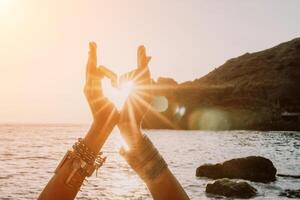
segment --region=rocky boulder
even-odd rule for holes
[[[290,198],[300,198],[300,189],[296,190],[293,190],[288,189],[284,190],[283,192],[281,192],[279,196],[282,196]]]
[[[257,190],[249,184],[246,182],[238,182],[232,181],[228,179],[220,179],[211,184],[207,184],[206,188],[206,192],[212,194],[219,195],[227,197],[238,198],[250,198],[256,195],[257,194]]]
[[[229,160],[222,163],[214,164],[206,164],[201,166],[197,168],[196,173],[196,177],[206,177],[214,179],[226,178],[235,179],[243,179],[252,181],[256,182],[260,182],[267,183],[276,180],[276,173],[277,171],[272,162],[268,159],[263,157],[257,156],[248,156],[250,157],[238,158]]]

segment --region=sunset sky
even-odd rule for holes
[[[0,89],[1,93],[0,104],[0,123],[87,123],[92,120],[83,93],[83,88],[89,40],[97,42],[99,49],[98,55],[100,63],[119,73],[123,73],[136,66],[136,49],[139,44],[144,44],[152,58],[150,65],[154,79],[160,76],[172,77],[180,82],[201,77],[230,58],[249,52],[259,51],[277,44],[300,36],[300,1],[294,0],[253,0],[249,1],[233,0],[188,0],[184,1],[168,0],[118,0],[93,0],[0,0]]]

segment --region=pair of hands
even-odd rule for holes
[[[86,81],[84,91],[86,97],[93,116],[93,125],[99,128],[100,133],[105,132],[106,134],[111,132],[115,125],[118,125],[124,139],[129,147],[132,147],[142,136],[140,129],[142,120],[150,105],[152,99],[151,86],[151,77],[148,65],[150,58],[146,54],[145,46],[139,46],[137,53],[137,67],[136,69],[125,74],[120,77],[120,82],[130,80],[134,82],[134,90],[128,97],[124,104],[123,108],[119,111],[117,110],[115,106],[108,98],[104,96],[101,84],[104,75],[100,69],[104,66],[97,66],[97,47],[96,43],[92,42],[89,45],[89,53],[86,74]]]

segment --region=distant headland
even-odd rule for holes
[[[279,130],[300,131],[300,37],[278,45],[269,49],[253,53],[245,53],[245,54],[227,61],[222,65],[201,78],[179,84],[174,80],[170,78],[160,78],[154,83],[155,95],[159,97],[158,101],[168,102],[168,106],[166,110],[161,112],[159,117],[156,112],[149,112],[145,118],[143,124],[143,128],[158,129],[166,129],[170,128],[192,130],[232,130],[236,129],[251,130]]]

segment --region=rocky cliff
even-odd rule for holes
[[[246,129],[283,130],[300,130],[300,122],[296,115],[300,112],[300,37],[296,39],[280,44],[272,48],[262,51],[253,53],[247,53],[238,57],[230,59],[222,65],[203,77],[195,80],[178,84],[173,79],[167,78],[160,78],[154,85],[154,90],[157,96],[164,96],[168,101],[168,109],[161,113],[149,112],[146,117],[143,126],[146,128],[165,128],[188,129],[211,129],[215,130]],[[291,113],[295,118],[283,119],[282,112]]]

